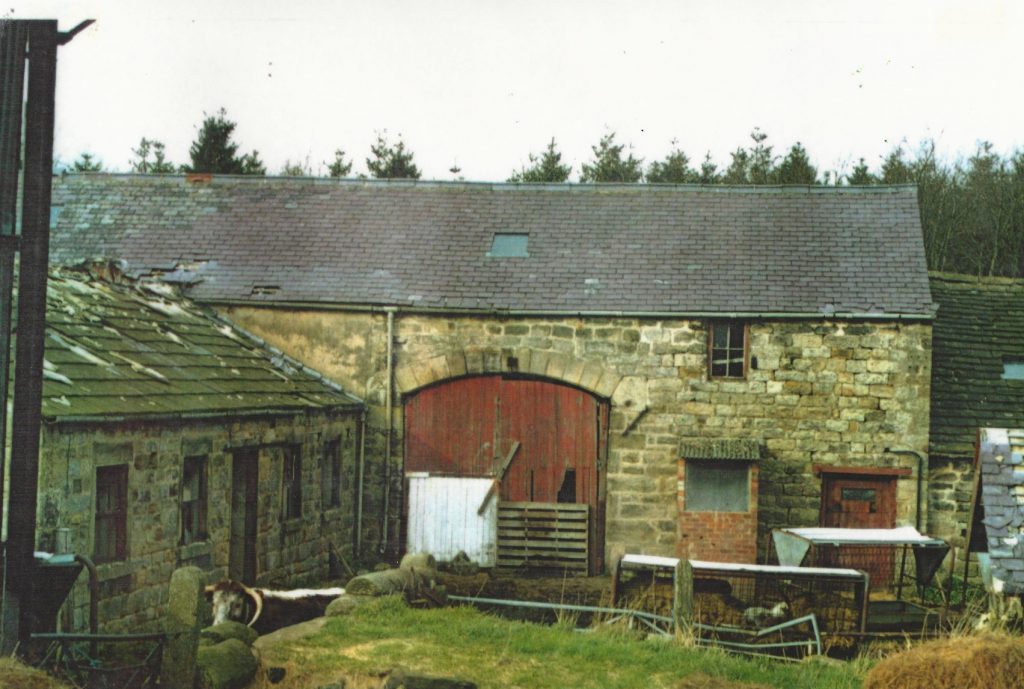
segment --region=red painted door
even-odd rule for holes
[[[603,497],[600,486],[599,459],[604,450],[603,435],[606,431],[607,404],[579,389],[549,381],[497,376],[483,376],[458,379],[425,389],[408,398],[405,405],[406,448],[405,471],[462,476],[487,476],[495,474],[518,442],[518,447],[501,480],[500,499],[510,501],[583,503],[591,506],[591,570],[600,571],[603,552]]]

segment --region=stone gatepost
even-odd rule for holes
[[[166,633],[174,635],[169,641],[163,657],[160,686],[170,689],[193,689],[194,683],[199,636],[200,621],[205,603],[204,596],[205,576],[201,570],[195,567],[184,567],[174,571],[171,578],[169,592],[169,606],[166,624]]]

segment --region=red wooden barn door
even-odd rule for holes
[[[454,380],[422,390],[407,400],[405,407],[406,444],[405,471],[439,473],[461,476],[487,476],[496,471],[518,442],[519,446],[501,481],[500,499],[517,502],[565,502],[591,505],[591,571],[600,571],[603,555],[603,501],[599,459],[604,450],[603,436],[607,426],[607,404],[579,389],[549,381],[497,376],[480,376]]]

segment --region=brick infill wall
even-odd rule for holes
[[[676,547],[677,556],[692,559],[722,562],[745,563],[756,563],[757,515],[759,466],[755,463],[750,463],[749,510],[744,512],[686,511],[685,479],[686,461],[682,458],[678,462],[678,539]]]

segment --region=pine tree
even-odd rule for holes
[[[76,172],[103,172],[102,162],[94,157],[91,153],[83,152],[78,159],[72,165],[72,170]]]
[[[341,149],[336,149],[334,161],[328,167],[328,173],[331,178],[342,178],[348,176],[352,169],[353,165],[352,161],[345,161],[345,152]]]
[[[258,150],[254,149],[253,151],[243,156],[239,161],[240,174],[247,175],[266,175],[266,168],[259,157]]]
[[[164,144],[157,140],[152,140],[142,137],[138,148],[131,149],[136,158],[131,163],[132,172],[146,174],[164,174],[173,173],[177,170],[176,166],[166,160]],[[150,161],[150,154],[154,156]]]
[[[714,163],[711,157],[710,151],[708,151],[701,165],[697,181],[702,184],[716,184],[721,183],[721,176],[718,172],[717,164]]]
[[[592,147],[594,158],[589,164],[582,164],[581,182],[624,183],[634,183],[642,181],[643,176],[642,159],[634,158],[631,151],[626,158],[621,157],[625,148],[624,144],[615,145],[615,132],[603,136],[597,146]]]
[[[294,163],[289,159],[286,160],[280,172],[280,176],[293,177],[311,177],[313,174],[308,155],[304,161],[298,160]]]
[[[701,182],[701,174],[689,167],[689,158],[683,151],[678,148],[678,143],[675,139],[672,143],[673,149],[666,157],[664,161],[653,161],[647,170],[646,181],[650,183],[681,184]]]
[[[237,154],[239,146],[231,140],[237,124],[227,118],[225,109],[221,108],[214,116],[206,115],[197,137],[190,147],[191,166],[183,166],[184,171],[199,173],[260,175],[266,174],[266,169],[255,149],[251,152],[240,157]]]
[[[517,172],[513,172],[507,181],[515,183],[559,183],[564,182],[569,178],[572,169],[570,165],[563,165],[561,161],[562,155],[557,149],[554,137],[553,136],[544,153],[538,156],[529,153],[530,168],[522,168]]]
[[[862,156],[854,167],[846,182],[851,185],[870,185],[877,184],[879,180],[875,175],[870,172],[866,163]]]
[[[800,142],[796,142],[792,147],[775,171],[774,176],[777,183],[782,184],[800,184],[811,185],[818,184],[817,168],[811,164],[806,151]]]
[[[891,151],[882,164],[881,177],[882,184],[902,184],[914,182],[914,177],[912,167],[904,158],[905,153],[902,146],[897,146]]]
[[[419,179],[421,175],[420,171],[413,161],[413,153],[406,150],[400,134],[398,143],[393,146],[385,139],[386,132],[378,133],[376,145],[371,145],[372,158],[366,158],[367,169],[373,178],[384,179]]]

